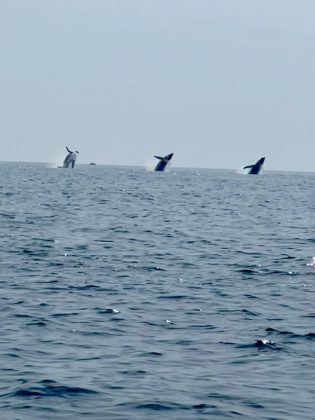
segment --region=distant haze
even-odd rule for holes
[[[315,171],[315,61],[314,50],[315,28],[315,2],[310,0],[49,0],[0,0],[0,51],[1,55],[0,78],[0,160],[38,161],[53,162],[66,156],[65,146],[80,151],[78,162],[131,165],[143,165],[156,154],[162,155],[174,152],[173,166],[227,168],[238,168],[266,156],[265,169]]]

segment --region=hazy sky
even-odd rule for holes
[[[0,145],[0,160],[39,161],[49,162],[64,157],[66,145],[81,152],[79,162],[142,165],[153,156],[174,152],[173,166],[227,168],[238,168],[266,155],[265,169],[315,171],[315,0],[0,0]]]

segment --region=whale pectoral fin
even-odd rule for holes
[[[249,169],[254,167],[254,165],[250,165],[243,167],[243,169]]]
[[[163,160],[165,158],[158,156],[153,156],[156,158],[160,160]]]

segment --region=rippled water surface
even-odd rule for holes
[[[77,166],[74,170],[54,169],[38,164],[0,163],[0,314],[1,320],[0,349],[1,371],[0,410],[2,419],[200,419],[205,418],[314,419],[315,401],[315,273],[314,187],[315,174],[265,173],[259,176],[247,176],[228,171],[180,169],[165,173],[150,173],[141,168]]]

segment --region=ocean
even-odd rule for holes
[[[314,173],[265,172],[258,176],[246,176],[235,171],[175,168],[165,173],[149,172],[140,167],[126,167],[77,165],[73,170],[52,168],[44,164],[20,163],[0,163],[0,309],[1,323],[0,346],[0,413],[3,420],[96,419],[175,419],[315,419],[315,274]]]

